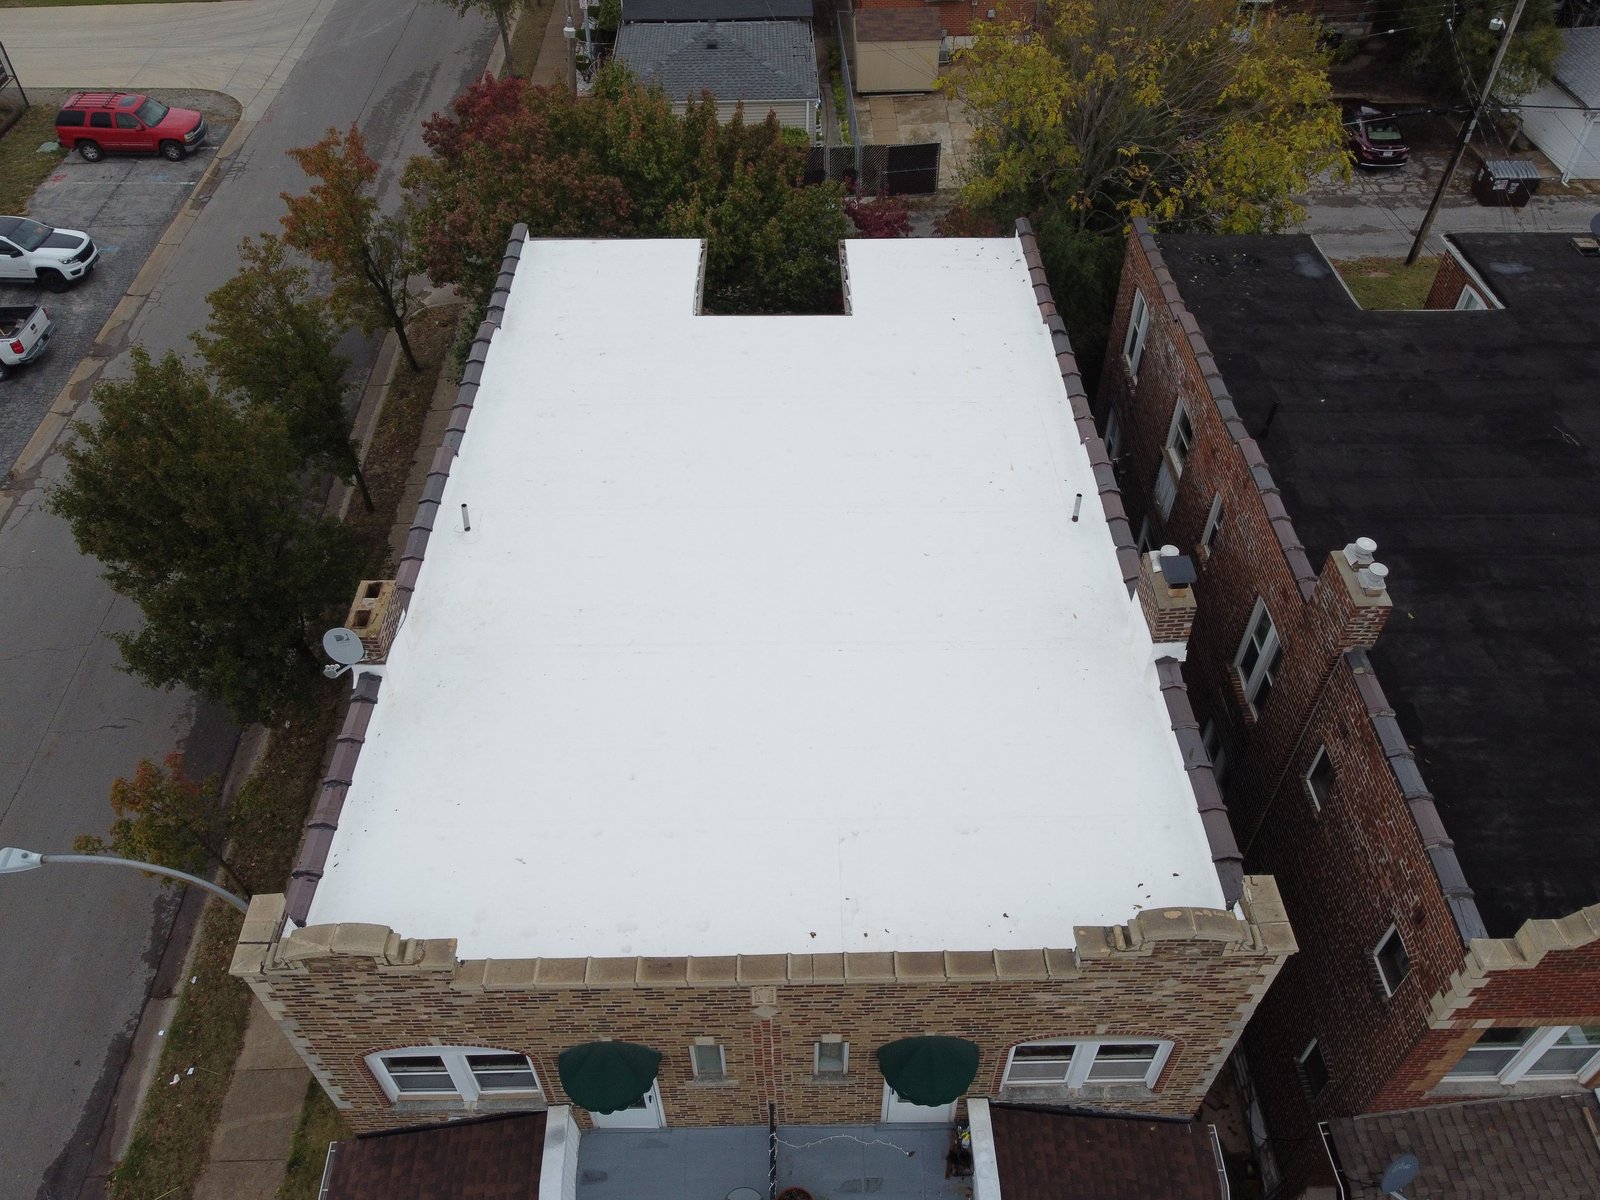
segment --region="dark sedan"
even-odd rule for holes
[[[1397,167],[1405,164],[1409,158],[1409,150],[1395,116],[1388,111],[1364,101],[1346,101],[1343,106],[1343,119],[1349,150],[1358,165],[1374,167]]]

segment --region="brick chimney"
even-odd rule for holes
[[[381,663],[385,661],[396,631],[403,607],[399,602],[393,580],[363,580],[358,586],[357,593],[344,625],[358,635],[366,652],[366,663]]]
[[[1196,604],[1191,585],[1197,575],[1192,560],[1180,554],[1176,546],[1166,545],[1141,557],[1137,593],[1138,600],[1153,643],[1157,645],[1186,643],[1191,632]]]
[[[1393,609],[1386,587],[1388,568],[1374,559],[1377,543],[1363,537],[1331,553],[1318,579],[1313,598],[1324,634],[1330,639],[1336,651],[1358,648],[1372,648]]]

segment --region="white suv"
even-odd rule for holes
[[[74,283],[87,277],[97,263],[99,251],[87,234],[80,231],[56,228],[25,217],[0,216],[0,280],[37,282],[53,291],[64,291]]]

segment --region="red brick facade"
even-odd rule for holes
[[[1139,221],[1129,242],[1097,409],[1102,428],[1116,414],[1120,487],[1133,526],[1149,519],[1149,544],[1173,543],[1200,561],[1196,612],[1183,674],[1199,721],[1210,722],[1227,757],[1225,796],[1248,871],[1275,876],[1301,947],[1252,1020],[1244,1043],[1288,1184],[1303,1182],[1324,1159],[1314,1129],[1321,1117],[1412,1106],[1462,1089],[1435,1086],[1485,1026],[1600,1025],[1600,906],[1559,921],[1529,922],[1514,939],[1468,938],[1482,932],[1447,834],[1364,648],[1380,635],[1388,603],[1353,602],[1338,550],[1323,564],[1310,563],[1255,440],[1240,419],[1213,358],[1148,229]],[[1270,613],[1284,652],[1270,699],[1258,715],[1247,702],[1235,662],[1259,597]],[[1166,520],[1153,494],[1177,403],[1184,403],[1194,435]],[[1392,924],[1403,940],[1411,969],[1390,997],[1372,955]],[[1151,310],[1136,382],[1123,352],[1135,287]],[[1312,1099],[1297,1061],[1314,1037],[1328,1068],[1328,1084]],[[1305,777],[1320,751],[1333,763],[1332,790],[1318,806]],[[1436,290],[1452,309],[1465,276],[1449,258]],[[1200,544],[1216,496],[1223,514],[1210,547]]]
[[[979,1044],[982,1058],[971,1095],[999,1096],[1009,1049],[1019,1042],[1058,1038],[1126,1037],[1170,1041],[1173,1047],[1153,1087],[1088,1087],[1069,1097],[1025,1087],[1021,1099],[1077,1103],[1186,1117],[1193,1115],[1252,1012],[1295,945],[1270,880],[1247,880],[1243,920],[1217,910],[1169,909],[1142,913],[1124,926],[1075,928],[1075,950],[739,956],[724,958],[457,961],[453,941],[413,941],[371,925],[319,926],[282,935],[283,897],[256,897],[234,964],[358,1130],[393,1127],[466,1111],[461,1102],[391,1104],[364,1060],[375,1052],[433,1045],[489,1048],[528,1055],[549,1103],[567,1102],[555,1068],[562,1049],[601,1037],[640,1042],[663,1053],[658,1083],[670,1125],[764,1124],[769,1101],[784,1123],[874,1123],[881,1117],[885,1086],[873,1059],[876,1048],[899,1038],[929,1033],[959,1036]],[[723,1047],[727,1080],[701,1083],[691,1075],[690,1045],[709,1037]],[[817,1078],[814,1043],[832,1037],[850,1043],[845,1077]]]

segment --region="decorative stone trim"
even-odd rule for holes
[[[1576,950],[1600,940],[1600,903],[1556,919],[1529,919],[1509,938],[1476,937],[1469,941],[1461,969],[1452,974],[1449,986],[1434,996],[1430,1004],[1429,1023],[1432,1028],[1452,1029],[1457,1027],[1460,1014],[1472,1005],[1475,993],[1487,982],[1491,973],[1531,969],[1539,966],[1548,953]]]

